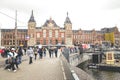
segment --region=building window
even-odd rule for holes
[[[46,35],[46,30],[43,30],[43,36],[45,39]]]
[[[24,39],[24,34],[22,34],[22,39]]]
[[[37,33],[37,38],[40,38],[40,33]]]
[[[44,38],[43,44],[46,45],[46,40]]]
[[[35,37],[34,36],[34,34],[30,34],[31,38]]]
[[[62,39],[62,44],[64,44],[64,39]]]
[[[49,37],[52,37],[52,30],[49,30]]]
[[[12,40],[12,35],[10,33],[10,37]]]
[[[51,38],[49,44],[52,44],[52,41]]]
[[[13,40],[13,45],[15,45],[15,40]]]
[[[55,37],[58,38],[58,30],[55,30]]]
[[[61,33],[61,37],[64,38],[64,33]]]
[[[6,34],[5,33],[4,38],[6,38]]]
[[[4,39],[4,45],[6,45],[6,41]]]
[[[8,40],[7,40],[7,44],[8,46],[10,41]]]
[[[9,34],[8,33],[7,38],[9,38]]]

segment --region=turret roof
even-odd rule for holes
[[[33,15],[33,9],[32,12],[31,16],[29,20],[29,22],[36,22]]]
[[[64,24],[67,23],[68,23],[72,24],[69,17],[68,18],[68,13],[67,11],[67,16],[65,21]]]

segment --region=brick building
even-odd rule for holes
[[[34,18],[33,11],[32,12],[30,18],[28,22],[28,29],[17,29],[17,37],[15,37],[15,33],[16,29],[1,29],[1,33],[0,31],[1,37],[0,35],[1,41],[1,46],[5,46],[7,47],[11,46],[15,46],[15,42],[17,41],[17,46],[32,46],[41,44],[44,45],[56,45],[60,44],[65,45],[76,45],[81,43],[92,44],[100,43],[105,40],[104,35],[107,31],[109,29],[109,31],[110,31],[114,32],[115,36],[115,43],[119,44],[120,46],[120,33],[117,27],[110,28],[105,28],[104,28],[99,31],[93,30],[95,29],[91,30],[81,30],[83,29],[76,30],[72,30],[72,23],[68,15],[68,12],[64,22],[64,26],[63,28],[57,25],[55,21],[51,18],[48,20],[46,20],[44,24],[40,27],[36,27],[36,23],[37,24]]]
[[[10,47],[15,46],[15,29],[2,29],[1,32],[1,46]],[[27,46],[27,42],[26,37],[27,33],[27,29],[18,29],[17,32],[17,41],[16,39],[17,43],[17,46],[24,46],[22,45]]]
[[[68,12],[67,15],[66,19],[64,23],[64,28],[62,28],[56,24],[56,22],[51,18],[44,23],[45,24],[40,27],[36,27],[36,22],[33,15],[33,10],[30,18],[30,19],[28,23],[28,34],[29,38],[28,42],[28,46],[39,45],[39,44],[46,45],[56,45],[61,44],[65,45],[63,44],[68,45],[72,45],[72,37],[73,39],[72,34],[73,34],[72,31],[72,24],[68,16]]]

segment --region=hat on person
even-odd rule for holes
[[[16,48],[12,48],[10,49],[14,51],[15,49]]]

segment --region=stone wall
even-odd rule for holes
[[[79,55],[79,53],[72,53],[74,54],[70,54],[69,59],[70,63],[69,61],[70,65],[70,67],[74,74],[75,73],[79,79],[80,80],[94,80],[90,75],[81,69],[77,67],[76,66],[85,61],[89,59],[90,59],[90,57],[86,55],[82,56],[84,55]]]

